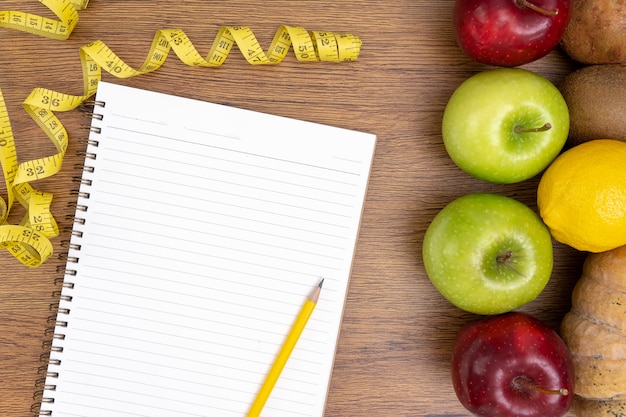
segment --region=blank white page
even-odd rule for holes
[[[41,406],[54,417],[244,417],[308,294],[324,278],[323,290],[316,308],[261,415],[265,417],[319,417],[323,414],[375,142],[374,135],[101,82],[96,98],[106,106],[95,110],[103,119],[94,121],[88,151],[78,206],[56,333],[65,337],[54,341],[44,396],[55,400]]]

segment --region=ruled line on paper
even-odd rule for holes
[[[253,187],[247,184],[241,182],[229,181],[222,179],[217,180],[215,176],[204,175],[202,176],[194,175],[194,178],[206,181],[211,182],[249,188],[253,191],[258,191],[284,195],[317,201],[333,205],[344,205],[350,207],[346,204],[326,199],[316,199],[304,194],[299,194],[282,192],[279,188],[273,189],[258,187]],[[288,185],[302,188],[306,191],[321,191],[330,194],[351,197],[356,197],[355,193],[350,193],[343,191],[328,188],[312,187],[301,184],[301,183],[282,181],[270,178],[261,178],[257,176],[245,175],[238,174],[244,177],[265,180],[281,186]],[[164,175],[165,170],[152,168],[148,165],[143,165],[135,163],[114,161],[119,164],[130,165],[132,169],[142,168],[148,170],[153,170],[158,174]],[[204,170],[209,170],[224,174],[232,174],[237,175],[237,173],[204,166],[190,166],[190,164],[184,163],[185,167],[190,168],[190,167],[201,168]],[[139,179],[154,180],[158,177],[150,176],[144,176],[134,173],[133,178]],[[176,184],[178,186],[184,186],[184,184],[177,183],[173,181],[168,181],[167,178],[160,177],[159,180],[164,183]],[[204,189],[211,190],[207,187],[199,188],[195,185],[193,188],[200,191]],[[177,171],[170,170],[171,174]],[[352,185],[344,182],[345,185]]]
[[[113,315],[122,320],[133,318],[137,321],[148,322],[155,325],[159,324],[178,327],[178,330],[192,330],[202,334],[226,335],[242,341],[249,342],[258,340],[254,333],[237,333],[238,330],[251,330],[255,332],[259,330],[258,326],[254,327],[241,325],[231,325],[227,331],[220,331],[213,327],[210,331],[200,329],[201,324],[207,325],[212,323],[218,325],[223,324],[221,320],[211,319],[199,313],[212,311],[213,310],[189,306],[188,302],[182,305],[188,313],[182,314],[180,309],[174,309],[176,304],[165,298],[161,299],[153,298],[152,301],[160,301],[166,304],[167,310],[155,308],[139,308],[143,313],[152,317],[157,313],[161,316],[166,316],[169,320],[162,319],[158,320],[136,315],[137,303],[114,301],[107,302],[110,306],[117,308],[116,312],[90,307],[83,307],[84,311],[88,311],[100,319],[104,316]],[[311,341],[315,345],[326,339],[327,331],[311,327],[306,332],[303,339]],[[256,310],[271,313],[275,316],[282,316],[281,322],[285,327],[292,321],[288,314],[257,306]],[[131,293],[105,291],[99,288],[85,287],[92,290],[101,291],[108,295],[118,296],[125,295],[136,296]],[[86,296],[82,298],[95,304],[110,299],[105,297]],[[282,331],[263,330],[268,335],[273,334],[279,336],[284,335]],[[195,326],[187,326],[179,324],[181,319],[196,323]],[[119,313],[119,311],[133,311],[135,315]],[[229,316],[235,316],[238,314],[228,311]],[[318,322],[325,322],[324,318],[318,318]],[[244,319],[249,316],[239,315]],[[191,310],[198,314],[192,315]],[[93,280],[98,278],[88,277]],[[207,300],[211,299],[207,296]],[[236,303],[233,307],[237,307]]]
[[[107,417],[115,417],[110,413],[115,413],[115,415],[122,417],[132,416],[137,417],[153,417],[149,414],[130,412],[127,410],[116,410],[108,407],[104,407],[96,406],[91,403],[81,403],[74,401],[65,401],[64,403],[73,407],[84,408],[85,412],[90,412],[101,411],[105,412]],[[64,413],[70,417],[82,417],[86,414],[68,413]],[[82,396],[82,392],[74,392],[73,394],[77,396]]]
[[[243,183],[226,181],[222,179],[218,180],[212,177],[207,176],[201,177],[195,176],[195,179],[199,179],[208,182],[215,182],[223,185],[225,184],[233,186],[249,188],[253,192],[263,192],[276,195],[283,195],[291,197],[297,197],[306,200],[328,204],[342,206],[350,208],[351,205],[343,202],[335,201],[328,199],[315,198],[304,194],[287,193],[276,189],[271,189],[259,187],[253,187]],[[305,188],[305,191],[322,191],[337,195],[342,195],[348,197],[354,197],[356,196],[344,192],[327,189],[307,187],[303,185],[295,183],[289,183],[289,185]],[[216,191],[207,187],[199,187],[195,185],[191,187],[197,192],[208,191]],[[138,179],[140,178],[146,180],[156,180],[156,177],[144,176],[134,174],[133,178]],[[176,184],[179,187],[183,187],[186,185],[160,178],[158,179],[162,183]],[[231,195],[242,195],[230,193]],[[268,200],[274,202],[276,200]],[[142,168],[148,168],[143,166],[142,166]],[[224,194],[230,194],[228,193],[221,193]],[[160,171],[162,175],[164,173]]]
[[[324,233],[318,230],[290,227],[290,230],[306,231],[312,234],[322,235],[321,236],[337,238],[343,240],[348,239],[343,235]],[[251,219],[248,217],[228,215],[228,213],[209,211],[205,209],[195,209],[207,215],[219,215],[231,218],[236,221],[247,220]],[[121,205],[108,202],[105,204],[110,207],[118,207],[130,211],[139,211],[136,207],[125,205]],[[136,217],[133,218],[116,215],[117,218],[123,218],[136,221],[139,219],[144,223],[154,225],[163,223],[154,222]],[[274,227],[286,227],[279,223],[262,221],[257,219],[255,222],[265,224]],[[145,214],[167,214],[161,211],[151,210],[141,208],[141,212]],[[285,239],[302,240],[283,235],[272,235],[268,234],[268,236],[280,237]],[[207,225],[218,225],[218,223],[210,221],[202,220]],[[254,232],[253,230],[234,227],[229,224],[230,228]],[[99,215],[105,216],[110,214],[106,212],[98,212]],[[183,218],[185,217],[170,215],[170,217],[176,217]],[[312,241],[308,243],[316,243]],[[342,247],[335,247],[338,249]]]
[[[213,136],[217,136],[223,138],[235,140],[241,140],[241,137],[235,135],[216,132],[214,131],[210,131],[202,130],[197,128],[193,128],[185,126],[183,130],[199,133],[205,134]]]
[[[205,155],[206,161],[214,161],[227,162],[237,167],[237,169],[228,170],[222,169],[221,170],[213,169],[213,171],[231,174],[241,177],[254,178],[264,178],[266,177],[253,176],[246,173],[240,168],[255,168],[275,174],[289,174],[295,177],[306,178],[318,181],[322,181],[355,188],[359,185],[353,181],[343,181],[336,178],[330,178],[326,176],[317,176],[300,172],[293,170],[280,169],[266,165],[258,164],[254,164],[248,161],[245,162],[227,158],[221,158],[214,155]],[[190,155],[197,155],[194,153],[182,153],[182,160],[185,166],[190,167],[197,167],[209,170],[212,170],[211,166],[201,165],[190,163],[184,159]],[[131,152],[127,150],[115,150],[119,154],[141,156],[145,156],[145,153],[139,152]],[[143,146],[147,149],[153,149],[159,147],[146,144],[138,144],[134,142],[125,141],[121,139],[116,139],[122,143],[132,143],[139,146]],[[285,181],[273,177],[273,181],[279,184],[290,185],[299,185],[299,183]],[[348,195],[355,195],[352,193],[342,193],[324,188],[310,187],[314,189]],[[180,150],[167,147],[160,147],[164,151],[181,153]],[[171,162],[172,158],[151,157],[157,161]],[[358,176],[358,174],[352,171],[336,171],[350,175],[354,175]],[[145,166],[149,169],[155,169],[162,173],[164,172],[160,166],[156,167]],[[178,171],[168,171],[171,173],[181,173]],[[120,163],[125,162],[112,159],[114,161]]]
[[[162,285],[173,284],[182,288],[188,287],[192,290],[218,291],[222,294],[242,295],[241,285],[231,283],[230,287],[225,289],[223,285],[219,285],[224,281],[218,276],[209,276],[191,272],[187,272],[187,276],[191,279],[185,283],[179,279],[174,280],[156,275],[149,275],[144,268],[143,274],[133,271],[132,276],[140,280],[148,280],[152,285],[144,285],[144,288],[161,288]],[[126,269],[119,269],[103,266],[98,266],[99,270],[107,273],[107,279],[94,275],[85,274],[91,279],[96,280],[110,281],[115,284],[123,283],[140,287],[142,285],[135,283],[129,283],[122,278],[130,272]],[[275,294],[274,299],[278,299],[285,294],[289,294],[295,296],[302,295],[300,291],[289,291],[284,289],[280,291],[274,290],[267,291]],[[319,298],[324,299],[326,295],[331,295],[336,291],[327,285],[323,295]],[[244,286],[254,288],[254,282],[246,282]],[[324,305],[316,307],[316,310],[323,310]],[[200,285],[205,282],[213,283],[213,285]],[[301,306],[299,301],[292,304],[294,306]],[[111,278],[112,275],[119,277],[118,280]],[[256,275],[257,277],[270,278],[269,276],[264,276]],[[106,300],[114,304],[119,304],[114,301]],[[126,305],[126,307],[134,307],[131,305]],[[181,316],[189,318],[192,316]],[[285,299],[284,303],[289,303]],[[269,308],[268,311],[274,311]]]
[[[214,203],[226,206],[238,208],[243,208],[268,214],[279,215],[283,217],[291,217],[298,220],[321,223],[321,221],[317,221],[306,217],[290,216],[283,214],[278,211],[274,211],[254,209],[252,205],[239,205],[226,202],[222,200],[213,200],[199,197],[195,200],[206,203]],[[349,215],[336,213],[329,211],[318,210],[304,206],[289,205],[284,203],[276,203],[275,201],[267,200],[264,201],[260,199],[243,195],[239,195],[237,197],[246,198],[255,202],[268,202],[283,207],[295,208],[311,212],[317,212],[322,214],[326,214],[338,217],[349,218]],[[126,183],[120,182],[106,181],[115,188],[124,187],[131,187]],[[108,192],[108,194],[114,195],[122,197],[126,197],[138,199],[137,197],[127,194]],[[146,202],[151,203],[163,203],[167,200],[159,199],[142,199]],[[144,187],[132,187],[136,190],[141,190],[151,192],[158,192],[157,190]],[[341,224],[343,223],[334,223],[326,222],[327,224],[338,227],[348,227]],[[170,194],[170,196],[175,197],[177,196],[182,197],[187,196],[187,194],[180,193],[182,194]],[[187,206],[181,205],[182,208]],[[200,196],[203,194],[197,194]]]
[[[98,363],[92,356],[90,362],[78,360],[72,362],[78,365],[92,365],[96,368],[100,368],[102,372],[85,372],[86,367],[81,367],[80,372],[87,375],[106,377],[107,379],[119,381],[123,380],[114,375],[109,375],[107,371],[115,370],[120,371],[131,372],[139,377],[146,375],[151,377],[178,381],[189,384],[193,386],[199,381],[204,387],[223,388],[223,384],[228,382],[242,386],[244,384],[249,385],[249,378],[235,378],[230,374],[224,374],[218,379],[219,383],[210,383],[211,379],[209,377],[216,375],[212,372],[200,371],[198,367],[182,368],[179,366],[171,366],[166,363],[158,361],[150,361],[133,358],[129,358],[103,353],[98,353],[97,358],[104,362]],[[76,348],[75,352],[89,355],[94,351],[84,349]],[[174,375],[180,375],[182,374],[195,374],[194,378],[178,378]],[[297,380],[298,383],[307,386],[314,385],[309,381],[303,381]],[[161,373],[146,371],[148,369],[157,369],[164,371]],[[264,374],[248,371],[247,373],[257,376],[263,376]],[[98,346],[105,346],[111,348],[117,348],[117,345],[107,345],[101,344]],[[251,394],[255,393],[257,387],[255,386],[247,393]],[[306,389],[299,390],[289,389],[289,391],[298,392],[302,391],[306,393]],[[233,368],[234,370],[246,373],[246,369],[239,369]],[[135,382],[142,383],[144,379],[136,379]],[[127,363],[128,367],[123,367],[120,363]],[[141,370],[134,369],[141,365]],[[76,371],[72,367],[69,372]],[[113,362],[121,365],[111,365]],[[238,390],[238,392],[243,392],[243,390]]]
[[[160,248],[167,249],[172,252],[172,260],[177,259],[176,252],[191,253],[209,258],[218,258],[226,260],[242,262],[235,257],[219,256],[214,255],[198,249],[209,249],[213,247],[236,252],[239,255],[246,254],[263,256],[267,261],[276,260],[295,262],[304,265],[314,266],[322,268],[333,269],[337,269],[328,266],[330,264],[320,261],[316,262],[308,261],[296,257],[290,258],[266,254],[261,252],[256,252],[239,249],[233,246],[219,245],[203,242],[188,240],[189,243],[193,243],[195,249],[185,248],[178,249],[171,246],[171,242],[176,242],[177,238],[170,238],[169,242],[159,245],[139,242],[135,239],[120,239],[114,234],[93,233],[93,236],[115,239],[118,244],[124,242],[135,243],[137,247],[142,244],[148,245],[151,249]],[[332,257],[324,255],[320,255],[308,252],[307,256],[317,256],[328,262],[340,260],[344,259],[340,257]],[[147,256],[152,256],[147,252],[143,252],[136,250],[122,249],[127,253],[141,254]],[[262,266],[267,267],[271,265],[250,262],[251,265]],[[99,246],[101,247],[115,250],[116,246]],[[286,247],[280,247],[285,251],[292,251],[294,250]],[[124,230],[130,231],[128,228]]]
[[[162,248],[170,250],[173,254],[179,252],[234,261],[238,259],[232,256],[218,256],[206,251],[217,247],[222,250],[236,252],[237,256],[244,254],[263,256],[267,260],[278,260],[298,263],[302,265],[309,265],[334,271],[333,262],[340,262],[344,259],[339,254],[319,253],[310,250],[300,249],[285,246],[269,244],[264,245],[259,241],[239,239],[232,239],[228,236],[207,232],[204,237],[208,238],[213,237],[233,241],[233,244],[213,244],[209,239],[201,241],[190,239],[180,239],[176,237],[170,237],[168,243],[160,245],[150,244],[150,248]],[[143,239],[162,236],[158,234],[146,232],[138,229],[134,229],[114,227],[104,224],[96,223],[103,228],[113,228],[112,233],[94,233],[93,236],[114,239],[119,243],[126,241],[142,244],[135,239],[120,239],[116,236],[115,231],[136,232]],[[237,243],[247,243],[262,246],[266,250],[270,248],[281,250],[282,256],[274,255],[260,251],[253,251],[237,247]],[[185,248],[172,248],[171,243],[189,243],[193,247]],[[311,260],[305,261],[303,256],[310,258],[315,257],[316,261]],[[133,253],[143,253],[149,256],[147,252],[136,251]],[[268,264],[255,263],[259,266],[268,266]],[[113,245],[108,248],[115,249]],[[293,255],[288,258],[287,254]]]
[[[202,223],[206,226],[218,226],[236,230],[243,231],[262,237],[281,239],[294,242],[305,243],[318,246],[322,248],[328,248],[340,250],[345,250],[346,246],[341,246],[330,244],[326,241],[317,241],[300,239],[286,234],[270,233],[266,231],[260,231],[247,228],[238,227],[232,224],[224,225],[224,224],[204,219]],[[136,221],[151,227],[157,226],[166,229],[172,227],[161,222],[151,221],[145,218],[121,216],[117,215],[113,216],[106,212],[101,212],[100,215],[104,217],[111,217],[117,219],[122,219]],[[214,232],[212,228],[202,232],[208,236],[227,237]],[[190,232],[196,231],[195,228],[175,226],[177,230],[182,230]],[[116,228],[110,221],[109,223],[96,223],[103,227]],[[326,235],[324,236],[332,236],[343,240],[347,239],[342,235]],[[124,209],[133,210],[133,207],[124,206]],[[254,242],[259,243],[259,240],[249,240],[250,244]],[[271,226],[282,226],[278,223],[272,223]],[[158,235],[157,233],[149,233],[144,230],[142,233]],[[312,233],[315,233],[315,230],[307,230]],[[141,212],[145,215],[145,209]],[[129,228],[124,228],[127,230],[134,230]],[[269,245],[279,248],[279,246]],[[150,212],[155,214],[158,212]],[[266,241],[264,245],[268,245]],[[206,211],[202,211],[206,214]]]
[[[248,370],[243,364],[257,363],[262,365],[266,363],[266,360],[263,361],[259,360],[256,361],[240,355],[220,355],[220,362],[210,362],[212,361],[200,362],[196,357],[192,360],[185,357],[184,354],[197,353],[204,354],[208,352],[202,349],[173,345],[151,341],[139,338],[127,336],[119,339],[129,342],[142,342],[150,345],[154,348],[175,348],[180,355],[171,355],[162,353],[158,354],[160,358],[174,359],[183,361],[187,360],[195,366],[210,365],[244,372]],[[132,348],[119,344],[109,344],[97,343],[98,346],[106,346],[124,351],[130,351],[142,354],[150,354],[156,351],[149,349],[144,349]],[[113,340],[118,337],[115,333],[97,332],[84,328],[77,327],[75,331],[79,334],[82,332],[88,335],[106,336],[108,339]],[[242,367],[226,366],[222,365],[224,360],[232,359],[242,364]],[[82,339],[78,336],[74,341],[89,344],[93,339],[88,338]],[[158,367],[161,361],[146,362]],[[116,358],[132,360],[119,354]],[[224,345],[220,344],[219,347],[233,348],[233,346]],[[195,339],[188,338],[188,341],[192,341],[196,342],[201,339]],[[321,362],[309,361],[311,363],[319,365]],[[263,358],[271,360],[271,355],[268,355],[269,358]],[[240,351],[246,349],[236,348]],[[122,327],[118,322],[117,327]],[[96,320],[91,323],[97,324]],[[210,344],[203,340],[207,345]],[[256,372],[248,371],[252,373]]]
[[[201,384],[202,390],[196,390],[196,392],[190,392],[189,388],[183,389],[178,389],[174,386],[169,387],[169,391],[176,392],[197,398],[195,405],[202,406],[212,399],[224,400],[228,400],[216,395],[211,395],[211,391],[205,389],[210,387],[219,388],[219,385]],[[302,404],[311,405],[312,395],[305,389],[291,391],[305,398],[309,397],[309,402],[299,402]],[[88,377],[93,376],[98,376],[98,374],[94,374],[75,369],[71,369],[66,372],[77,375],[83,375]],[[112,386],[92,384],[89,386],[106,389],[112,391],[122,391]],[[162,388],[160,384],[152,384],[143,380],[141,383],[143,387]],[[123,382],[133,384],[138,384],[138,381],[130,379],[118,378],[113,378],[119,382]],[[140,373],[146,377],[162,377],[161,375],[144,372]],[[159,396],[145,394],[145,392],[135,392],[145,397],[152,397],[159,398]],[[74,381],[68,378],[67,383],[84,384],[81,380]],[[82,361],[75,361],[87,365],[92,365],[91,363]],[[124,368],[115,368],[123,372],[128,370]],[[180,382],[187,382],[186,380],[178,379]],[[183,403],[190,403],[186,399]],[[98,365],[104,368],[106,365]],[[227,411],[234,411],[233,408]],[[235,400],[229,400],[236,403]],[[178,380],[172,379],[174,381]]]
[[[345,171],[335,168],[327,167],[283,158],[278,158],[264,154],[252,153],[227,147],[217,146],[206,143],[202,143],[197,141],[191,141],[176,137],[151,133],[147,133],[146,131],[127,129],[119,126],[109,125],[108,128],[115,130],[128,132],[128,133],[141,136],[141,135],[150,136],[173,141],[179,144],[185,143],[193,145],[224,150],[241,154],[252,155],[257,157],[295,164],[302,166],[306,166],[323,169],[329,171],[349,173]],[[170,150],[177,150],[178,148],[171,147]],[[350,173],[351,175],[359,175],[355,173]]]
[[[327,187],[312,186],[303,182],[299,182],[294,179],[287,181],[284,175],[303,175],[294,171],[280,171],[283,177],[269,176],[263,176],[257,173],[253,175],[244,171],[229,170],[224,168],[217,168],[210,165],[209,161],[203,160],[203,164],[194,164],[185,159],[175,161],[171,158],[159,158],[143,153],[126,151],[117,151],[126,157],[139,156],[149,160],[143,164],[134,159],[124,160],[111,159],[111,163],[128,167],[125,172],[121,167],[115,172],[120,173],[128,172],[133,179],[157,180],[161,183],[170,183],[182,187],[187,186],[184,182],[168,180],[163,174],[174,173],[180,176],[181,172],[190,179],[204,181],[202,186],[195,180],[192,185],[193,189],[200,191],[212,189],[203,185],[209,182],[230,185],[240,188],[246,188],[253,192],[264,192],[270,195],[282,194],[291,197],[297,197],[321,202],[332,205],[349,205],[329,198],[340,196],[355,198],[354,190],[339,190],[338,186],[357,187],[356,182],[341,181],[337,178],[331,178],[315,177],[307,174],[306,177],[329,182]],[[316,198],[306,194],[285,191],[285,185],[297,188],[305,192],[319,192],[326,195],[326,199]],[[170,170],[148,161],[160,161],[175,162],[180,165]],[[254,186],[244,180],[264,181],[266,186]],[[250,168],[268,168],[264,166],[246,164]],[[223,159],[221,160],[228,163],[240,163],[239,161]],[[139,169],[145,170],[143,176],[138,174]],[[210,160],[211,156],[202,157]],[[281,200],[272,199],[273,203]],[[232,179],[226,180],[225,176]],[[268,187],[274,184],[274,188]]]
[[[100,248],[118,252],[121,256],[122,254],[131,255],[141,255],[148,258],[143,265],[148,266],[153,264],[147,260],[157,261],[158,260],[167,261],[181,265],[194,266],[200,266],[207,265],[203,262],[199,262],[188,259],[182,259],[179,257],[173,256],[166,258],[160,255],[151,255],[146,252],[140,252],[126,248],[119,248],[114,246],[110,246],[91,244],[92,248]],[[235,263],[249,267],[254,267],[270,269],[294,274],[299,273],[299,270],[285,267],[275,267],[270,264],[263,264],[254,262],[239,260],[238,259],[212,255],[205,258],[224,261],[232,261]],[[319,266],[328,271],[333,271],[338,268],[329,268],[325,265],[321,264],[307,263],[311,266]],[[98,256],[99,259],[114,261],[120,259],[115,257]],[[297,263],[301,265],[306,265],[306,262],[298,261]],[[237,271],[234,269],[221,269],[232,272]],[[160,247],[164,249],[170,249],[165,245]],[[156,248],[158,245],[152,245],[151,248]],[[190,252],[184,251],[188,254]]]
[[[255,278],[275,279],[275,277],[271,275],[256,274],[245,271],[235,270],[213,267],[214,269],[221,270],[227,273],[229,272],[240,273],[252,278],[257,277]],[[131,262],[127,260],[118,260],[118,263],[125,265],[132,265],[133,267],[146,268],[154,268],[154,265],[138,262]],[[219,278],[215,276],[209,276],[188,271],[186,275],[193,277],[215,280],[219,280]],[[179,270],[160,267],[157,268],[164,274],[180,272]],[[254,281],[248,281],[246,285],[253,290],[262,288],[254,284]],[[106,261],[111,261],[111,258],[94,255],[90,255],[90,258],[99,259]],[[112,269],[100,266],[96,265],[84,264],[88,267],[97,267],[102,271],[108,271]],[[326,296],[332,291],[328,288],[325,288],[324,296],[320,299],[326,299]],[[279,293],[283,295],[287,294],[296,295],[296,292],[283,291]],[[316,311],[324,309],[323,305],[316,307]],[[172,281],[177,285],[179,281]],[[316,278],[316,276],[309,276],[308,277]],[[158,280],[158,278],[150,277],[153,279]],[[123,272],[128,274],[128,270]],[[291,273],[296,271],[287,271]],[[328,303],[332,301],[327,299]],[[299,271],[298,274],[302,274]]]
[[[257,339],[247,336],[242,336],[236,332],[239,330],[250,331],[259,331],[258,327],[254,327],[234,324],[230,326],[230,333],[222,333],[222,335],[228,335],[235,338],[249,341]],[[178,304],[185,307],[188,310],[193,310],[199,313],[205,312],[216,312],[216,310],[183,304]],[[204,331],[197,327],[186,326],[186,328],[199,333],[208,333],[218,335],[221,333],[214,331]],[[136,328],[126,325],[123,323],[118,325],[123,328],[127,328],[137,330],[142,330],[149,333],[160,333],[152,330]],[[316,339],[323,339],[326,333],[318,331],[318,336],[313,338],[309,337],[309,340],[314,343],[320,343]],[[205,323],[210,323],[223,324],[218,321],[206,319],[202,315],[195,318]],[[111,304],[121,307],[136,308],[133,304],[112,302]],[[164,324],[170,326],[178,326],[177,324],[164,321],[151,320],[155,324]],[[90,311],[96,313],[99,318],[105,311],[95,309],[85,308],[85,311]],[[112,323],[100,320],[92,319],[83,319],[94,323],[107,324]],[[114,295],[132,295],[128,293],[124,293],[107,291],[107,294]],[[95,298],[85,297],[84,300],[101,301],[107,298]],[[109,314],[122,318],[133,316],[122,314],[117,314],[109,312]],[[167,302],[168,305],[175,307],[177,303]],[[283,332],[275,331],[275,335],[282,336]],[[161,300],[152,298],[151,301],[164,302],[162,298]],[[175,333],[170,331],[166,334],[174,337]],[[285,320],[284,325],[290,324],[290,320]],[[230,311],[228,315],[235,316],[236,314]],[[271,334],[272,330],[268,330],[264,333]],[[138,297],[134,295],[134,297],[139,298],[150,299],[147,297]],[[94,290],[99,289],[88,287],[84,288]],[[249,318],[248,316],[240,315],[243,318]],[[306,333],[315,332],[315,330],[311,330]],[[138,321],[147,319],[137,318]],[[206,337],[200,340],[207,341]],[[141,309],[143,310],[150,311],[150,309]],[[162,335],[167,333],[160,332]],[[186,315],[177,315],[180,317]],[[87,328],[86,331],[92,331]],[[187,338],[189,341],[193,338]],[[188,319],[191,316],[187,315]]]
[[[330,179],[326,176],[316,176],[292,170],[280,169],[266,165],[258,164],[253,164],[247,161],[240,161],[228,158],[221,158],[215,155],[203,155],[209,161],[213,161],[228,162],[239,167],[238,169],[230,171],[222,170],[224,172],[244,177],[253,177],[245,173],[241,168],[255,168],[279,174],[290,174],[297,177],[306,178],[318,181],[325,181],[333,183],[345,185],[351,187],[359,187],[354,181],[341,181],[335,178]],[[156,145],[143,144],[118,138],[109,138],[116,140],[121,143],[133,144],[139,146],[143,146],[147,149],[160,149],[164,151],[182,154],[182,160],[191,155],[196,155],[196,153],[188,152],[183,152],[179,149],[170,147],[160,147]],[[130,152],[127,150],[115,150],[120,154],[143,156],[146,154],[139,152]],[[333,170],[335,172],[358,176],[360,175],[354,171]],[[211,169],[210,166],[199,165],[185,162],[185,165],[191,167],[199,167]],[[166,162],[171,162],[171,158],[152,156],[156,160],[160,160]],[[274,180],[281,184],[291,185],[292,183],[284,181]],[[169,171],[172,173],[180,173],[177,171]],[[325,188],[318,188],[321,190],[328,190]],[[161,170],[163,167],[156,167]],[[122,161],[113,160],[122,163]],[[318,168],[324,168],[319,165]],[[308,166],[315,167],[313,165]]]
[[[138,317],[128,314],[113,313],[110,311],[94,308],[84,308],[85,311],[89,311],[100,318],[109,315],[115,315],[115,317],[122,319],[133,319],[137,321],[148,322],[154,325],[159,325],[176,326],[182,329],[191,330],[195,331],[199,333],[215,335],[227,335],[230,337],[240,339],[248,342],[258,340],[246,334],[236,334],[232,332],[228,333],[211,330],[211,331],[192,326],[185,326],[178,323],[162,320],[153,320],[143,317]],[[311,329],[306,333],[318,333],[313,337],[308,337],[308,340],[315,343],[323,343],[319,341],[325,337],[328,333],[315,329]],[[190,318],[198,320],[198,318],[188,315],[184,315],[168,312],[169,315],[175,318]],[[133,305],[121,303],[110,303],[117,306],[128,308],[134,307]],[[103,301],[101,299],[85,297],[84,299],[96,302]],[[141,309],[147,312],[155,310],[152,309]],[[96,323],[98,322],[103,323],[102,321],[92,320],[88,320]],[[276,335],[283,335],[277,332]],[[110,324],[112,322],[105,322]]]
[[[168,408],[146,404],[139,404],[134,401],[126,401],[122,400],[117,397],[108,397],[84,394],[84,390],[78,390],[74,391],[68,390],[67,393],[72,394],[79,395],[88,399],[97,399],[109,401],[115,398],[115,404],[125,405],[134,405],[132,406],[142,405],[143,407],[157,411],[167,411],[171,416],[180,415],[188,417],[207,417],[203,414],[199,413],[191,413],[185,410],[184,414],[180,414],[180,409]],[[152,417],[152,414],[141,414],[128,411],[127,409],[116,409],[109,407],[102,407],[96,406],[92,403],[82,403],[66,401],[65,403],[80,407],[84,407],[88,410],[99,410],[107,412],[107,416],[114,412],[122,416]],[[233,410],[224,409],[215,411],[230,412],[236,412]],[[82,417],[82,414],[74,414],[77,417]]]
[[[140,122],[150,124],[154,124],[162,126],[166,126],[167,122],[163,121],[151,120],[153,119],[140,118],[129,116],[125,114],[115,113],[111,115],[119,118],[122,119],[130,120],[134,122]]]
[[[210,374],[205,373],[192,369],[190,369],[185,371],[188,372],[197,374],[199,378],[205,381],[200,393],[200,394],[206,397],[208,391],[203,388],[220,388],[220,384],[210,384]],[[77,365],[90,366],[106,371],[114,370],[127,372],[129,368],[111,366],[111,365],[95,363],[85,361],[77,360],[74,361]],[[146,377],[159,378],[163,378],[163,374],[134,370],[133,373]],[[175,376],[175,372],[171,372],[167,374],[169,380],[184,383],[189,383],[189,378],[178,378]],[[70,372],[75,374],[94,375],[98,375],[98,372],[85,372],[81,370],[71,369]],[[175,367],[170,367],[166,364],[162,364],[162,368],[168,368],[172,371],[178,371],[180,369]],[[114,377],[108,377],[122,382],[123,378]],[[161,387],[159,384],[145,384],[148,386]],[[190,392],[187,388],[181,392]],[[83,350],[82,353],[89,353],[91,352]],[[248,381],[241,380],[238,382],[246,382]],[[170,389],[177,391],[174,387]],[[132,382],[134,380],[128,380]]]

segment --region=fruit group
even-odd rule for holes
[[[581,251],[598,252],[609,250],[626,244],[626,142],[605,139],[585,142],[564,152],[550,165],[541,178],[538,188],[538,205],[540,214],[554,238],[558,241]]]
[[[457,42],[464,53],[476,61],[497,66],[519,66],[536,60],[548,54],[559,42],[564,33],[569,20],[569,0],[456,0],[453,13],[453,24]]]
[[[534,317],[518,312],[487,318],[467,325],[459,331],[454,344],[452,362],[452,378],[454,389],[461,403],[470,411],[481,417],[559,417],[566,413],[572,403],[575,386],[574,370],[567,346],[555,331]]]
[[[422,252],[425,269],[431,281],[444,297],[459,308],[478,314],[497,314],[513,310],[535,299],[543,290],[551,275],[553,263],[552,241],[548,230],[534,211],[519,201],[500,195],[483,193],[465,195],[451,202],[438,213],[429,226],[424,237]]]
[[[602,138],[609,138],[621,140],[626,142],[626,93],[626,65],[613,64],[586,66],[567,75],[560,87],[570,113],[570,124],[569,145],[574,145],[590,140]]]
[[[582,275],[575,287],[572,297],[572,309],[564,317],[561,327],[561,333],[571,352],[576,374],[576,401],[577,415],[584,417],[599,416],[626,417],[626,245],[610,251],[588,255],[584,263]]]
[[[468,78],[454,91],[445,108],[442,124],[442,138],[448,154],[461,169],[480,179],[496,183],[512,183],[522,181],[537,175],[557,156],[566,142],[569,130],[569,115],[566,103],[558,89],[547,79],[533,72],[517,68],[499,68],[478,73]]]

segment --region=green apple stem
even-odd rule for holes
[[[558,10],[547,10],[543,8],[538,6],[527,0],[515,0],[517,6],[523,8],[523,7],[527,7],[534,11],[538,12],[547,16],[555,16],[558,14]]]
[[[514,131],[516,133],[528,133],[541,132],[549,130],[552,127],[550,123],[545,123],[543,126],[534,128],[525,128],[519,125],[515,126]]]
[[[524,275],[518,271],[515,267],[514,257],[513,252],[509,250],[503,253],[501,253],[496,256],[496,263],[502,265],[516,273],[521,276]]]
[[[531,381],[527,378],[522,376],[518,376],[513,379],[513,384],[519,389],[524,389],[535,390],[546,394],[555,395],[563,395],[565,396],[569,394],[569,390],[565,388],[553,389],[547,389],[537,385]]]
[[[501,254],[497,255],[496,260],[498,263],[502,263],[505,264],[511,259],[512,255],[512,251],[508,251],[503,254]]]

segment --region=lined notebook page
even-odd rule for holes
[[[58,333],[66,338],[53,341],[63,352],[52,352],[47,385],[57,387],[44,393],[55,402],[41,406],[55,417],[196,417],[244,417],[308,294],[324,278],[320,301],[262,413],[263,417],[321,417],[323,413],[375,141],[372,135],[100,82],[96,99],[107,104],[95,110],[104,117],[92,123],[102,131],[89,136],[99,146],[89,145],[86,165],[94,168],[84,172],[76,216],[85,224],[76,224],[70,252],[67,269],[77,274],[66,274],[66,286],[60,308]]]

